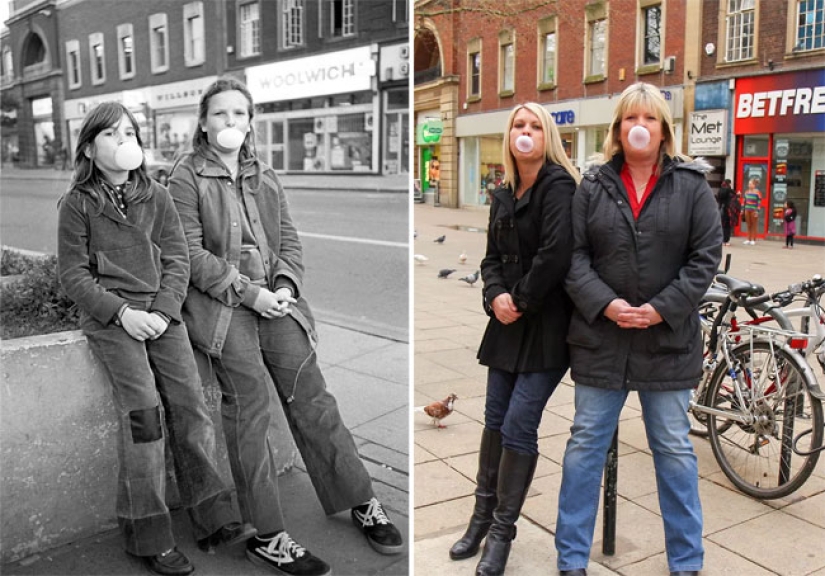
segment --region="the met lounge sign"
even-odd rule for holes
[[[269,102],[287,100],[322,95],[361,91],[371,89],[371,81],[377,71],[369,46],[357,48],[315,56],[247,68],[247,84],[255,102]]]
[[[691,113],[688,138],[688,154],[692,156],[725,156],[727,152],[727,110],[721,109],[717,110],[711,110],[695,111]]]

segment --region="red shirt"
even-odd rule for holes
[[[626,163],[622,167],[620,175],[627,191],[630,205],[634,217],[637,221],[642,208],[648,199],[658,179],[657,168],[655,165],[648,181],[641,199],[637,199],[636,188],[628,166]]]

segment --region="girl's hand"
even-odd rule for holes
[[[254,310],[264,317],[269,319],[283,317],[288,313],[289,304],[297,302],[291,295],[291,291],[287,288],[280,288],[275,293],[265,288],[261,288],[253,306]]]
[[[496,318],[503,324],[508,325],[518,320],[523,315],[517,308],[512,299],[512,296],[508,293],[502,293],[493,300],[491,307]]]
[[[158,320],[155,324],[156,331],[156,335],[150,339],[154,340],[158,338],[164,334],[168,327],[169,321],[162,315],[154,312],[149,315]]]
[[[122,326],[133,339],[143,342],[148,339],[154,339],[161,335],[166,330],[168,323],[158,315],[130,308],[125,308],[120,319]]]

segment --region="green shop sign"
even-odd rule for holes
[[[417,126],[417,133],[416,144],[421,145],[431,145],[440,143],[443,131],[443,122],[440,120],[429,120]]]

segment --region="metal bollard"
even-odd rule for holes
[[[608,450],[604,473],[603,508],[603,542],[602,551],[604,555],[611,556],[615,554],[616,523],[617,495],[618,451],[618,423],[609,450]]]

